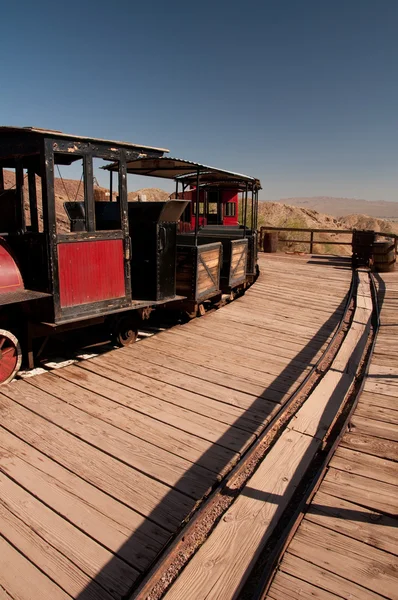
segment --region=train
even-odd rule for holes
[[[256,242],[258,190],[262,188],[258,179],[189,161],[167,157],[168,149],[67,134],[53,130],[2,126],[0,133],[0,385],[10,382],[22,366],[33,368],[48,339],[57,334],[94,326],[105,327],[116,345],[125,346],[134,342],[141,322],[157,309],[184,311],[190,317],[200,314],[204,302],[217,305],[224,294],[234,295],[242,293],[258,274]],[[134,202],[128,200],[127,179],[129,174],[174,179],[176,190],[166,201]],[[59,167],[81,165],[81,196],[64,202],[67,230],[60,228],[57,218],[56,175]],[[108,198],[97,199],[93,166],[99,160],[109,175]],[[4,182],[7,170],[13,170],[16,182],[11,187]]]

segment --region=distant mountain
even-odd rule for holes
[[[353,214],[360,214],[367,215],[374,217],[389,219],[398,219],[398,202],[376,201],[370,201],[361,199],[321,196],[315,197],[300,197],[284,198],[273,201],[280,203],[309,209],[328,214],[337,217],[347,216]]]

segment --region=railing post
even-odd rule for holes
[[[310,234],[310,254],[314,253],[313,252],[313,243],[314,235],[314,231],[311,231]]]

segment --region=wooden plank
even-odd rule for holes
[[[147,348],[145,344],[141,342],[138,346],[124,349],[122,352],[127,352],[138,356],[154,364],[158,364],[176,370],[180,373],[187,374],[201,380],[223,386],[229,389],[253,395],[258,398],[264,398],[270,401],[276,402],[280,402],[287,396],[287,392],[284,393],[278,390],[266,389],[262,386],[243,379],[237,376],[230,375],[208,368],[171,356],[167,352]]]
[[[243,425],[247,423],[247,419],[242,418],[242,428],[233,427],[205,416],[194,411],[148,394],[143,402],[135,393],[137,386],[141,388],[139,392],[155,387],[156,382],[150,381],[143,383],[137,382],[141,376],[132,377],[130,372],[122,367],[117,368],[113,365],[105,366],[89,361],[84,361],[77,366],[67,367],[69,378],[78,372],[78,378],[82,372],[85,379],[81,384],[86,387],[88,378],[95,382],[95,387],[105,393],[104,389],[112,389],[112,394],[116,399],[125,398],[131,402],[131,406],[139,407],[142,413],[153,416],[162,421],[189,433],[199,436],[206,440],[217,444],[235,452],[242,452],[254,438],[251,432],[243,429]],[[181,404],[185,394],[176,387],[174,391],[166,388],[166,384],[162,384],[164,393],[170,400],[175,398],[180,392]],[[199,403],[201,397],[197,397]],[[252,426],[251,431],[256,428]],[[194,408],[194,404],[189,405]],[[90,386],[92,390],[92,382]]]
[[[368,376],[370,379],[375,378],[380,378],[391,379],[391,383],[397,384],[397,369],[393,366],[377,365],[379,364],[372,362],[369,368]],[[380,332],[380,339],[382,340],[384,339],[383,332]],[[393,353],[393,346],[392,348],[392,355]]]
[[[1,500],[0,505],[0,514],[2,535],[20,552],[70,596],[75,598],[85,590],[85,597],[89,600],[110,600],[114,597],[104,589],[95,580],[90,585],[91,579],[85,573],[68,558],[47,542],[6,507]]]
[[[396,491],[396,486],[358,475],[331,468],[328,471],[322,484],[322,490],[330,495],[356,503],[371,509],[385,513],[392,516],[397,515],[398,507],[398,499]]]
[[[367,377],[365,382],[364,389],[366,391],[392,396],[396,398],[398,393],[398,386],[394,380],[393,384],[392,380],[384,379],[379,379],[371,378]]]
[[[398,455],[398,443],[389,440],[385,440],[380,438],[367,435],[362,435],[358,433],[346,433],[343,437],[340,443],[340,446],[348,448],[390,460],[396,460]]]
[[[388,354],[381,352],[381,347],[379,348],[379,341],[378,339],[372,358],[372,364],[382,366],[393,367],[398,373],[398,357],[394,356],[389,351]],[[383,339],[379,337],[380,341]],[[391,346],[389,346],[389,347],[391,351]]]
[[[292,420],[290,426],[293,430],[322,439],[329,428],[335,417],[352,382],[352,377],[341,372],[329,370],[308,398],[304,404],[298,411]]]
[[[203,386],[197,385],[197,392],[192,393],[185,384],[186,377],[160,368],[156,368],[141,361],[139,369],[137,358],[133,360],[123,359],[123,370],[126,374],[126,379],[135,381],[140,375],[159,385],[167,401],[216,421],[238,427],[247,431],[256,431],[258,427],[263,421],[263,417],[275,409],[275,404],[266,401],[256,402],[251,396],[251,403],[244,408],[218,401],[217,395],[213,392],[213,397],[209,399],[203,392]],[[106,355],[95,359],[89,363],[103,366],[112,365],[116,367],[120,364],[120,356]],[[267,412],[255,413],[255,406],[261,404],[262,408],[267,408]],[[163,388],[164,384],[171,387]],[[135,376],[130,376],[133,371]]]
[[[266,389],[272,389],[286,393],[290,392],[297,387],[297,383],[305,377],[305,373],[297,374],[293,368],[289,374],[288,370],[284,373],[277,375],[262,373],[242,364],[240,365],[223,361],[215,361],[213,357],[207,356],[199,353],[194,349],[190,349],[164,341],[157,336],[153,336],[144,342],[149,349],[159,350],[169,355],[218,372],[230,377],[238,377],[243,380],[262,387],[262,393]]]
[[[137,348],[137,352],[131,352],[117,353],[118,362],[122,356],[123,367],[134,373],[136,372],[150,377],[156,380],[172,384],[176,386],[202,395],[208,398],[222,402],[229,406],[236,406],[245,410],[247,416],[252,415],[254,419],[262,420],[270,414],[275,408],[275,403],[263,399],[261,403],[252,395],[231,389],[213,382],[208,382],[193,376],[169,368],[175,363],[170,362],[168,367],[152,363],[145,359],[146,353],[140,358],[140,348]],[[112,352],[112,360],[114,355]]]
[[[183,326],[178,328],[178,330],[188,335],[196,335],[202,339],[211,340],[216,340],[218,343],[223,341],[225,346],[230,348],[232,343],[236,344],[237,335],[239,338],[239,347],[241,348],[263,353],[272,354],[276,353],[281,359],[288,358],[310,363],[314,356],[318,351],[319,345],[315,351],[305,344],[301,343],[296,339],[295,343],[290,342],[283,336],[269,336],[265,335],[257,336],[249,331],[245,328],[241,331],[237,331],[234,325],[233,330],[229,327],[217,325],[217,328],[211,328],[200,322],[207,320],[202,318],[189,323],[190,327]]]
[[[21,382],[20,386],[11,386],[5,393],[20,404],[91,445],[136,469],[194,498],[201,497],[207,490],[212,477],[210,472],[187,461],[162,450],[113,426],[94,416],[70,405],[76,401],[71,399],[70,403],[61,400],[45,392],[52,390],[59,380],[49,373],[36,378],[36,381]],[[114,413],[111,407],[108,411]]]
[[[389,410],[390,411],[398,411],[398,399],[393,397],[375,393],[367,392],[363,391],[360,396],[359,401],[359,406],[376,407],[381,407]]]
[[[94,382],[90,389],[78,385],[82,379],[79,372],[73,372],[72,377],[64,368],[52,372],[53,376],[61,380],[52,390],[52,394],[62,398],[65,393],[69,394],[70,402],[79,408],[85,407],[85,410],[109,422],[118,426],[120,422],[118,414],[123,421],[123,429],[157,446],[217,473],[231,460],[231,451],[211,444],[203,439],[185,432],[157,419],[158,414],[155,412],[153,417],[140,412],[134,395],[127,393],[125,397],[120,395],[116,398],[112,391],[103,386],[100,395],[91,390],[99,389]],[[211,461],[207,459],[207,450],[212,447]],[[91,378],[83,378],[86,385],[90,385]]]
[[[0,394],[0,408],[2,412],[2,426],[21,437],[34,447],[97,487],[136,510],[147,515],[153,515],[153,520],[166,529],[172,532],[192,507],[195,502],[182,494],[136,471],[117,460],[95,449],[63,430],[22,407]]]
[[[248,482],[234,503],[209,537],[185,568],[183,572],[165,596],[166,600],[193,598],[197,600],[211,597],[212,600],[236,597],[248,574],[248,568],[256,558],[272,532],[318,447],[318,443],[307,436],[291,431],[285,431],[262,462],[258,469]]]
[[[234,356],[245,357],[253,358],[259,361],[268,361],[285,366],[290,365],[300,368],[307,367],[314,362],[310,355],[308,359],[296,360],[297,351],[278,351],[278,347],[271,345],[271,341],[268,341],[265,337],[264,343],[255,348],[250,347],[247,344],[243,345],[240,339],[239,344],[234,346]],[[206,336],[206,330],[199,331],[176,326],[172,331],[175,337],[180,339],[182,344],[187,338],[193,343],[200,341],[208,347],[216,347],[222,351],[231,353],[231,343],[233,343],[233,336],[226,337],[219,333],[219,331],[212,333],[212,337]]]
[[[367,406],[359,402],[358,406],[356,410],[356,415],[361,417],[368,418],[390,424],[398,425],[398,411],[392,410],[389,408],[385,408],[377,406]]]
[[[28,527],[34,530],[44,541],[52,546],[60,553],[66,556],[91,578],[95,578],[98,584],[102,587],[114,598],[119,598],[125,594],[138,576],[138,571],[117,557],[113,555],[36,499],[7,477],[1,474],[0,479],[1,500],[3,505]],[[103,568],[112,560],[112,569]]]
[[[329,529],[393,554],[398,555],[397,536],[396,526],[397,520],[374,511],[369,510],[359,505],[323,493],[321,484],[320,490],[314,497],[306,514],[305,519]]]
[[[322,600],[337,600],[341,597],[326,591],[307,582],[292,576],[286,573],[279,571],[276,575],[268,594],[267,598],[274,600],[302,600],[303,598],[307,599]]]
[[[0,448],[2,453],[0,465],[1,470],[34,496],[113,553],[118,554],[128,563],[141,571],[150,564],[169,537],[169,532],[147,520],[142,516],[86,482],[5,430],[0,427]]]
[[[313,583],[324,590],[335,594],[340,598],[347,600],[381,600],[385,597],[378,594],[349,580],[349,574],[348,572],[341,576],[337,575],[330,570],[328,566],[323,568],[288,552],[284,556],[280,569],[284,572],[296,577],[304,581]],[[299,600],[304,600],[305,597]]]
[[[319,339],[312,339],[303,338],[298,335],[292,335],[288,332],[284,331],[278,331],[276,336],[274,331],[257,328],[255,326],[246,324],[240,321],[234,321],[233,324],[227,316],[218,319],[217,324],[214,323],[214,330],[218,332],[227,332],[232,333],[236,343],[237,335],[242,342],[242,344],[255,343],[263,348],[267,340],[276,346],[295,350],[297,355],[303,352],[309,354],[315,354],[322,348],[332,332],[327,337],[325,336]],[[204,327],[204,326],[209,315],[197,321],[204,321],[200,324],[192,321],[192,328]],[[211,315],[215,317],[220,311]],[[209,328],[206,324],[206,329],[208,332]]]
[[[351,420],[352,431],[356,433],[374,436],[393,441],[398,441],[398,431],[395,425],[372,419],[368,417],[365,418],[361,416],[354,414]]]
[[[369,455],[360,452],[345,448],[337,448],[330,463],[330,467],[352,473],[380,481],[393,484],[398,484],[398,464],[392,461]]]
[[[244,365],[257,371],[274,375],[279,375],[285,371],[299,375],[304,371],[308,369],[309,365],[305,362],[298,364],[288,359],[275,358],[271,355],[251,356],[236,345],[231,349],[231,343],[223,345],[213,340],[207,340],[200,336],[192,337],[192,335],[186,335],[183,328],[169,331],[162,333],[160,337],[170,343],[190,349],[196,349],[196,351],[214,358],[216,355],[220,360],[224,360],[241,365],[244,359]]]
[[[220,316],[215,312],[214,319],[226,320],[234,322],[237,321],[242,324],[246,324],[257,328],[260,332],[264,329],[278,333],[283,332],[292,338],[299,336],[305,340],[318,341],[324,341],[330,334],[333,330],[334,326],[328,324],[324,324],[320,327],[309,327],[306,325],[299,325],[293,319],[288,323],[283,320],[276,319],[271,316],[264,316],[260,318],[256,315],[252,315],[240,307],[236,307],[233,303],[226,307],[227,310]]]
[[[332,367],[335,370],[350,374],[355,375],[369,337],[370,327],[371,311],[357,308],[354,315],[354,320],[334,360]],[[366,316],[358,316],[359,311],[366,314]]]
[[[13,600],[55,600],[67,600],[71,597],[39,570],[2,537],[0,537],[0,556],[1,588],[4,588],[9,596]]]
[[[330,571],[370,590],[392,599],[398,599],[397,572],[397,558],[383,551],[308,521],[304,519],[289,546],[289,552],[322,568]]]

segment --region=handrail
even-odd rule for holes
[[[352,235],[356,232],[366,230],[352,229],[346,229],[306,228],[288,227],[266,226],[261,226],[259,230],[259,248],[263,248],[263,235],[265,231],[285,232],[310,233],[310,239],[306,240],[289,239],[280,241],[291,243],[295,243],[308,244],[310,248],[310,252],[312,255],[314,244],[323,245],[343,245],[352,246],[352,236],[350,241],[317,240],[313,238],[315,233],[324,233],[344,235]],[[398,239],[398,234],[392,233],[373,232],[379,236],[393,238],[395,248],[397,251]]]

